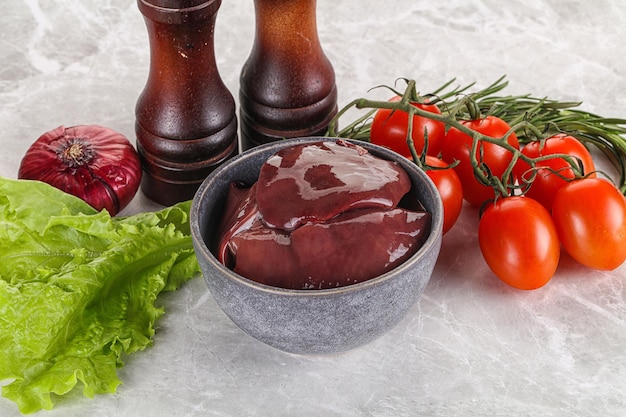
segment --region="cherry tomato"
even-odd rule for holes
[[[537,169],[535,178],[526,193],[527,196],[535,199],[544,205],[547,209],[551,210],[553,200],[557,191],[569,181],[563,178],[574,179],[575,175],[568,162],[560,157],[538,162],[535,167],[547,167]],[[529,143],[523,147],[522,154],[532,158],[557,154],[565,154],[579,159],[583,166],[584,174],[595,172],[595,166],[591,155],[585,146],[579,140],[572,136],[563,134],[559,134],[551,137],[542,142],[538,141]],[[513,171],[520,182],[524,179],[530,179],[532,175],[531,166],[523,160],[519,160]],[[594,173],[589,177],[595,177]]]
[[[426,173],[434,183],[441,197],[443,204],[444,211],[443,234],[447,233],[457,221],[461,211],[463,203],[463,197],[462,186],[457,174],[451,167],[447,169],[435,170],[431,169],[426,171]],[[436,157],[426,155],[426,165],[445,168],[449,165]]]
[[[553,201],[552,214],[560,240],[566,252],[573,258],[582,264],[595,269],[604,270],[613,270],[622,264],[626,259],[626,198],[611,182],[602,178],[587,178],[572,181],[560,188]]]
[[[481,251],[486,262],[495,275],[510,286],[520,289],[529,290],[542,287],[549,281],[556,271],[560,257],[560,245],[556,229],[549,212],[538,202],[530,198],[522,196],[514,196],[497,200],[494,204],[490,204],[482,215],[479,223],[478,238]]]
[[[408,158],[412,158],[407,142],[409,117],[408,113],[398,110],[384,109],[379,109],[375,114],[371,124],[370,141],[375,144],[386,147]],[[412,136],[415,148],[419,156],[423,153],[425,141],[424,137],[427,130],[428,140],[428,145],[427,154],[437,156],[441,150],[441,144],[445,135],[445,124],[441,122],[417,115],[414,115],[412,125]],[[437,114],[441,114],[440,109],[435,105],[430,104],[412,103],[415,106],[426,111]],[[401,101],[401,96],[395,96],[388,101],[393,102]]]
[[[450,128],[447,133],[442,146],[442,159],[448,163],[459,162],[455,169],[463,185],[464,198],[474,206],[479,207],[486,201],[494,199],[495,193],[492,187],[484,185],[476,179],[471,164],[470,155],[473,139],[468,135],[455,128]],[[482,159],[480,149],[476,153],[476,158],[479,162],[487,165],[491,174],[500,178],[512,161],[513,154],[499,145],[486,142],[483,142]],[[493,116],[488,116],[481,119],[460,122],[467,127],[486,136],[493,138],[501,138],[510,130],[510,126],[500,118]],[[512,133],[507,137],[507,142],[512,146],[519,149],[519,142],[516,134]]]

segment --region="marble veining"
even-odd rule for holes
[[[404,416],[625,416],[626,408],[626,264],[611,272],[590,271],[564,256],[554,279],[539,291],[523,292],[511,289],[492,276],[481,257],[476,236],[478,213],[468,207],[456,227],[446,236],[434,274],[421,299],[392,331],[362,348],[338,355],[317,357],[286,354],[258,342],[238,329],[218,308],[200,277],[160,300],[167,313],[158,325],[154,346],[129,358],[119,372],[123,383],[116,394],[87,399],[78,391],[42,415],[59,416],[343,416],[399,417]],[[461,86],[474,81],[484,87],[506,73],[511,94],[531,93],[557,99],[583,101],[583,108],[607,116],[626,117],[626,85],[625,68],[626,10],[619,0],[529,0],[369,1],[317,1],[319,38],[336,71],[340,106],[359,96],[386,98],[390,94],[384,89],[367,90],[378,85],[392,85],[398,77],[415,78],[420,92],[428,92],[454,77]],[[0,175],[15,178],[22,154],[39,135],[62,124],[101,124],[117,130],[134,140],[134,105],[147,79],[149,54],[145,26],[134,0],[4,0],[0,17]],[[224,0],[218,14],[215,36],[217,62],[223,80],[237,100],[239,72],[250,51],[254,34],[253,0]],[[158,207],[140,194],[124,212],[128,214]],[[0,397],[0,416],[19,416],[13,403]]]

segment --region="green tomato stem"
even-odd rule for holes
[[[364,98],[356,99],[340,110],[329,126],[328,135],[369,141],[372,117],[378,109],[400,110],[409,114],[407,133],[407,144],[415,163],[426,169],[425,156],[417,153],[412,140],[412,120],[416,115],[444,123],[447,129],[453,127],[470,136],[476,152],[480,154],[484,142],[492,143],[502,147],[513,154],[512,161],[501,178],[496,178],[482,166],[473,152],[471,160],[476,178],[482,183],[492,186],[499,195],[505,195],[518,189],[530,186],[534,173],[525,185],[514,185],[512,176],[513,164],[522,159],[535,171],[538,163],[548,159],[561,158],[567,162],[577,177],[585,175],[580,161],[568,155],[550,155],[545,157],[529,158],[507,142],[508,135],[515,133],[521,143],[544,139],[557,133],[568,133],[586,144],[592,144],[602,151],[619,172],[618,188],[626,196],[626,139],[621,135],[626,134],[626,119],[616,118],[605,118],[577,109],[581,102],[561,102],[545,98],[537,98],[530,95],[510,96],[497,96],[508,84],[503,76],[487,87],[472,94],[466,92],[476,83],[461,87],[456,87],[446,92],[455,80],[450,80],[430,94],[422,96],[417,93],[415,80],[403,79],[408,84],[402,94],[389,87],[391,91],[403,97],[397,102],[371,100]],[[501,138],[493,138],[477,133],[460,122],[489,115],[499,117],[513,127]],[[340,131],[336,128],[338,120],[351,108],[360,109],[371,109],[365,114]],[[421,103],[437,104],[442,111],[442,115],[426,111],[410,104],[414,102]],[[425,135],[425,147],[427,150],[427,135]]]

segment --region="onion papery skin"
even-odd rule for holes
[[[97,210],[106,209],[112,217],[127,206],[136,194],[140,185],[142,172],[139,157],[134,147],[125,136],[109,128],[95,125],[79,125],[66,128],[62,126],[41,135],[28,149],[21,162],[18,173],[18,179],[38,180],[45,182],[63,191],[80,198]]]

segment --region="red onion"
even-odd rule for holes
[[[67,128],[62,126],[45,133],[34,142],[24,156],[19,167],[18,178],[42,181],[82,199],[97,210],[105,209],[113,216],[129,204],[139,188],[142,172],[138,155],[134,147],[125,136],[103,126],[81,125]]]

